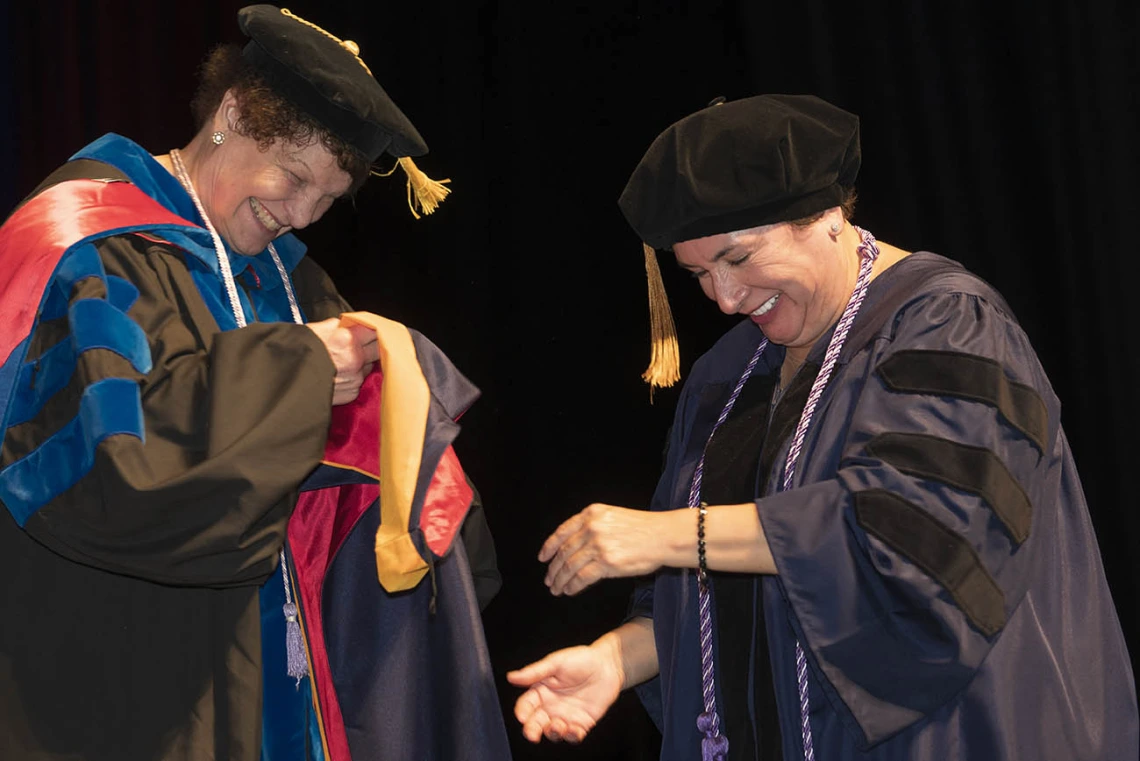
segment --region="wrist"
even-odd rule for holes
[[[591,649],[597,650],[602,657],[614,670],[619,680],[622,689],[626,688],[626,676],[628,671],[623,656],[621,639],[617,631],[611,631],[601,636],[590,645]]]
[[[669,525],[664,533],[662,566],[677,568],[696,568],[698,559],[698,511],[689,507],[662,513],[668,517]]]

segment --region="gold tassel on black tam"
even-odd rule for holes
[[[280,95],[294,101],[304,112],[373,162],[384,152],[398,157],[398,164],[407,176],[408,205],[415,219],[434,212],[451,190],[444,185],[451,180],[433,180],[417,167],[410,155],[424,155],[428,148],[412,124],[384,92],[361,57],[359,44],[351,40],[343,40],[317,25],[298,16],[287,9],[281,9],[279,15],[272,6],[258,5],[242,9],[238,22],[257,44],[254,48],[255,67],[272,73]],[[345,51],[360,65],[360,71],[343,67]],[[389,172],[371,171],[373,175],[384,177],[394,172],[394,167]],[[313,92],[323,97],[313,107]],[[347,134],[341,129],[346,118],[350,128]],[[301,26],[313,31],[303,32]]]
[[[643,244],[648,285],[652,344],[650,365],[641,376],[650,386],[651,401],[654,388],[673,386],[680,378],[679,348],[674,324],[666,293],[658,264],[655,250],[647,244]]]
[[[420,211],[424,215],[432,214],[451,191],[446,185],[451,179],[434,180],[419,169],[411,157],[400,157],[397,162],[398,166],[403,169],[407,177],[408,206],[416,220],[421,218]],[[396,169],[394,165],[391,170],[385,172],[371,171],[372,175],[380,177],[389,177]]]

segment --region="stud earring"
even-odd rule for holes
[[[224,143],[226,136],[224,132],[219,130],[213,132],[211,138],[213,143],[220,146]]]
[[[832,223],[830,227],[830,231],[832,235],[837,235],[841,232],[842,226],[840,223]]]

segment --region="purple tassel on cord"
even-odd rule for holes
[[[697,727],[706,736],[701,740],[702,756],[702,761],[726,761],[729,744],[727,737],[720,733],[718,723],[712,713],[704,712],[698,716]]]

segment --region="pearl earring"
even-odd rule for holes
[[[224,143],[226,136],[224,132],[219,130],[213,132],[211,137],[212,141],[215,145],[220,145]]]
[[[837,235],[841,232],[842,226],[840,223],[833,223],[830,227],[830,231],[832,235]]]

